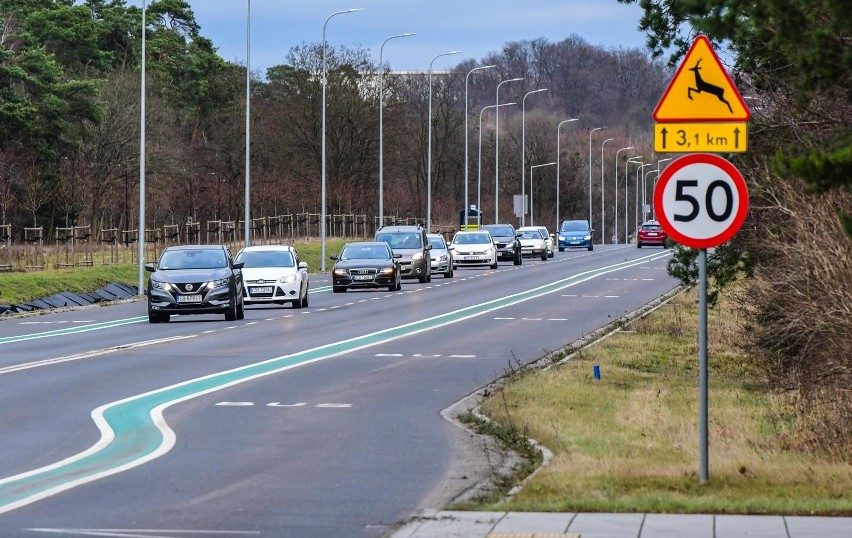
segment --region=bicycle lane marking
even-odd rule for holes
[[[162,416],[166,409],[179,403],[249,381],[434,329],[475,317],[498,309],[562,290],[599,276],[668,256],[670,252],[661,252],[641,258],[582,273],[526,291],[425,319],[361,336],[194,379],[103,405],[92,411],[91,416],[101,434],[99,441],[85,451],[50,465],[0,480],[0,515],[81,485],[142,465],[169,452],[176,442],[176,435]]]
[[[0,337],[0,345],[42,338],[87,332],[147,321],[147,316],[137,317],[105,322],[96,323],[89,325],[77,326],[31,334],[6,337]]]

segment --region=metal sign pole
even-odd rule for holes
[[[698,250],[699,294],[699,318],[698,335],[699,357],[699,422],[700,482],[703,483],[709,480],[708,447],[708,361],[707,338],[707,249],[702,248]]]

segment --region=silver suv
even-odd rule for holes
[[[401,254],[400,262],[402,278],[417,278],[422,283],[431,282],[431,258],[430,253],[431,245],[427,239],[425,229],[419,225],[398,225],[396,226],[383,226],[375,233],[375,241],[387,243],[395,254]]]

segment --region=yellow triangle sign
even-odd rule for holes
[[[751,114],[742,97],[727,73],[706,36],[700,34],[694,41],[654,111],[654,119],[658,122],[741,122],[750,120]]]

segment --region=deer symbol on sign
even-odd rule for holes
[[[688,98],[692,100],[692,92],[700,93],[705,92],[716,96],[722,103],[726,104],[730,112],[733,113],[731,105],[724,97],[724,88],[711,84],[703,80],[699,72],[701,59],[699,58],[694,67],[688,69],[694,72],[696,81],[696,88],[688,87]]]

